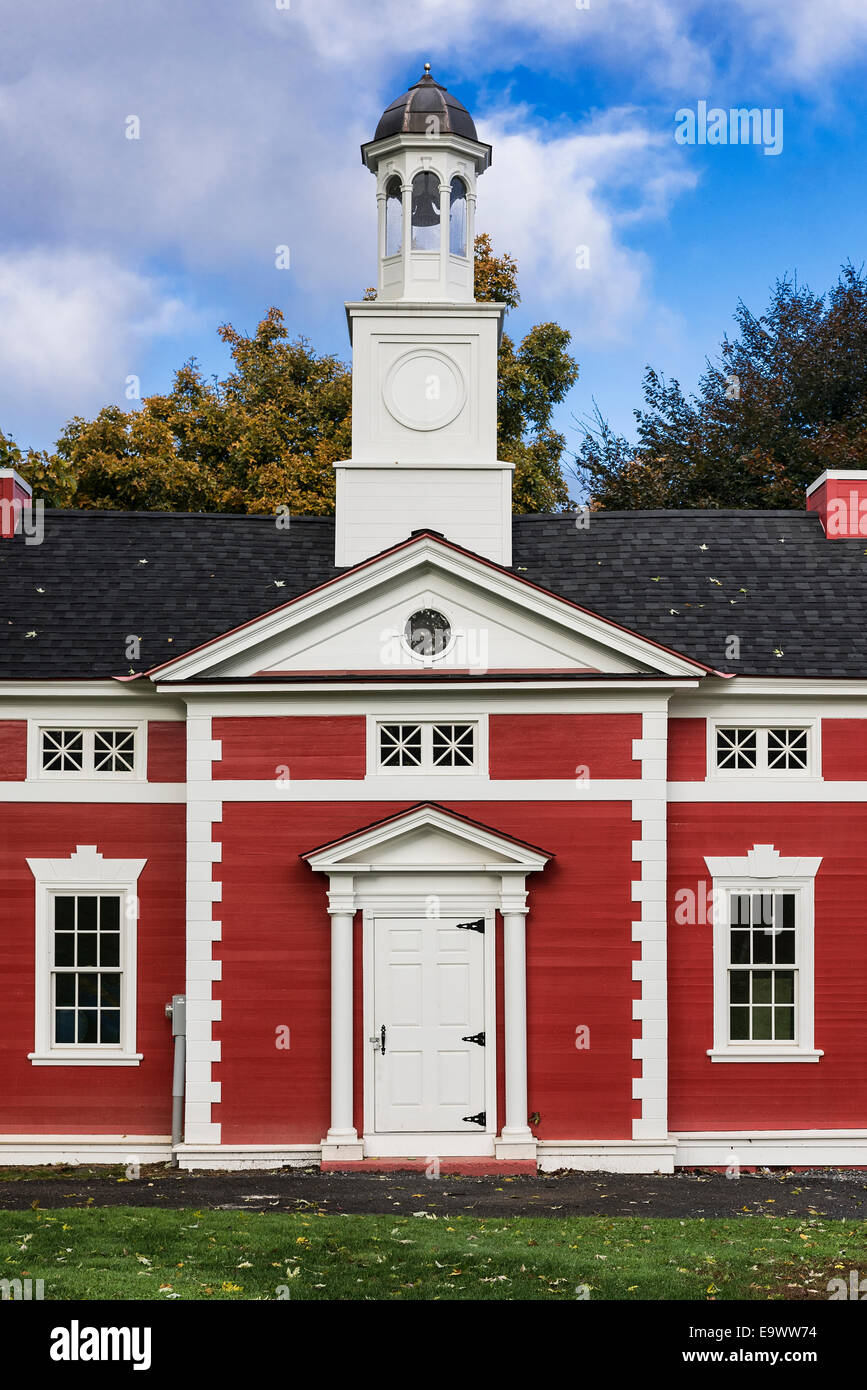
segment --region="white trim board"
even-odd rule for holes
[[[0,1136],[0,1165],[17,1165],[78,1164],[91,1163],[108,1164],[157,1163],[170,1161],[172,1156],[171,1136],[112,1135],[4,1134]]]

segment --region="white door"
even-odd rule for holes
[[[375,1132],[427,1131],[484,1132],[485,1125],[464,1118],[485,1113],[485,1046],[484,933],[471,929],[458,929],[459,919],[377,918],[375,922],[374,1014],[375,1053],[374,1057]],[[479,1034],[478,1041],[466,1040]]]

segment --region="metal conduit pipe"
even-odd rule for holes
[[[183,1133],[183,1115],[185,1080],[186,1032],[185,995],[173,995],[171,1003],[166,1005],[166,1015],[171,1019],[174,1044],[172,1089],[172,1130],[171,1145],[172,1151],[171,1166],[177,1168],[179,1164],[177,1150],[182,1141]]]

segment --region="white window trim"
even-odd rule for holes
[[[124,781],[129,782],[142,782],[146,780],[147,758],[147,719],[133,720],[114,717],[108,712],[105,717],[74,719],[63,717],[56,720],[49,718],[28,720],[28,770],[27,781],[85,782],[95,785]],[[135,734],[134,768],[132,772],[97,772],[86,766],[81,772],[42,770],[42,731],[48,729],[76,731],[115,730]]]
[[[824,1052],[814,1047],[814,885],[821,858],[783,858],[773,845],[755,845],[745,857],[704,857],[713,880],[714,1046],[707,1053],[712,1062],[817,1062]],[[778,1041],[762,1042],[751,1040],[732,1042],[729,1037],[729,999],[728,984],[730,920],[729,907],[731,893],[738,892],[795,892],[798,896],[796,911],[796,972],[797,986],[795,998],[796,1037],[792,1043]]]
[[[788,782],[795,781],[820,781],[821,758],[820,753],[820,720],[816,717],[799,717],[787,715],[773,719],[764,715],[759,718],[726,718],[720,717],[707,720],[707,763],[709,780],[742,780],[746,778],[774,779]],[[766,752],[763,761],[754,769],[719,768],[717,764],[717,732],[719,728],[753,729],[766,732],[769,728],[794,728],[808,730],[808,764],[806,769],[768,768]]]
[[[385,777],[488,777],[488,728],[487,715],[480,713],[457,713],[448,712],[440,714],[372,714],[367,716],[366,777]],[[379,766],[379,728],[381,724],[432,725],[459,724],[473,724],[476,732],[475,737],[474,762],[471,766],[433,766],[429,759],[416,766]]]
[[[104,859],[94,846],[78,846],[68,859],[28,859],[27,864],[34,876],[36,887],[35,956],[35,1050],[27,1056],[33,1065],[106,1066],[128,1066],[140,1064],[143,1054],[136,1052],[136,1006],[138,878],[148,860],[122,860]],[[59,894],[97,894],[116,892],[124,899],[121,905],[121,1040],[119,1044],[88,1047],[77,1044],[55,1044],[52,1040],[51,958],[52,898]]]

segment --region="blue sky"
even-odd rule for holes
[[[479,188],[478,226],[518,257],[523,304],[509,319],[513,336],[548,318],[570,329],[582,375],[557,419],[573,447],[594,400],[617,428],[630,435],[646,362],[692,388],[731,322],[738,297],[760,311],[776,276],[791,272],[820,292],[830,287],[843,260],[864,259],[867,8],[861,0],[728,0],[593,0],[583,9],[571,1],[384,0],[368,5],[336,0],[139,0],[135,7],[108,0],[42,0],[39,6],[15,7],[5,0],[0,27],[0,424],[23,445],[50,447],[67,419],[124,399],[127,377],[138,376],[143,394],[168,389],[174,369],[194,355],[208,372],[224,372],[227,360],[214,330],[224,320],[250,332],[272,302],[283,308],[290,330],[348,359],[343,300],[356,298],[375,277],[375,199],[357,150],[388,103],[419,76],[424,60],[471,110],[495,157]],[[675,141],[675,111],[712,106],[783,109],[784,148],[774,157],[755,146],[682,146]],[[291,246],[291,270],[275,269],[275,247]],[[125,138],[130,115],[140,118],[140,139]],[[589,268],[576,268],[576,247],[589,247]]]

